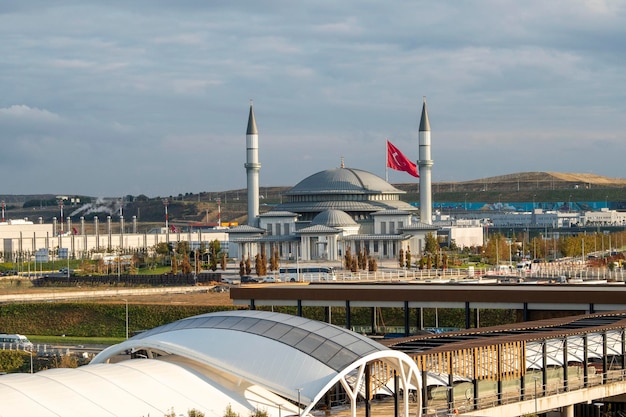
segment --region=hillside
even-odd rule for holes
[[[626,202],[626,179],[605,177],[593,174],[546,172],[523,172],[459,182],[438,182],[433,184],[433,198],[434,202],[463,201],[505,202],[510,201],[619,201]],[[182,226],[191,223],[216,223],[220,212],[222,222],[237,222],[241,224],[247,221],[246,189],[237,189],[219,192],[206,192],[168,197],[168,214],[171,224]],[[46,222],[51,222],[53,217],[60,219],[60,207],[50,204],[31,204],[38,201],[49,201],[54,195],[28,195],[14,196],[0,196],[7,204],[5,217],[9,219],[29,218],[35,222],[40,217]],[[153,223],[145,228],[165,224],[165,198],[149,198],[145,196],[127,196],[123,202],[122,211],[128,225],[136,215],[139,223]],[[71,216],[75,225],[83,215],[90,223],[96,214],[102,223],[110,215],[117,223],[120,209],[121,199],[93,199],[92,203],[65,206],[65,216]],[[261,197],[260,212],[266,212],[282,201],[282,194],[291,187],[261,187],[260,192]],[[419,201],[418,181],[393,185],[407,193],[401,198],[409,202]]]
[[[514,192],[514,191],[572,189],[592,189],[596,188],[609,189],[617,189],[626,187],[626,179],[620,178],[611,178],[589,173],[530,172],[521,172],[466,181],[456,182],[440,182],[433,184],[433,192],[463,191],[468,192],[501,191]],[[404,191],[415,189],[416,183],[395,185]]]

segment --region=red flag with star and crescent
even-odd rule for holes
[[[404,171],[415,177],[419,178],[419,175],[417,171],[417,165],[409,159],[397,148],[393,144],[387,140],[387,167],[391,168],[395,170]]]

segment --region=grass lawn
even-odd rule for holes
[[[104,337],[74,337],[52,336],[27,336],[30,341],[35,344],[69,345],[114,345],[123,342],[126,338]]]

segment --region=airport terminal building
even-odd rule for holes
[[[304,416],[328,409],[338,401],[351,406],[352,416],[356,416],[357,399],[361,400],[364,392],[393,395],[395,385],[405,392],[420,389],[421,375],[414,360],[404,353],[386,347],[366,337],[340,327],[296,316],[251,310],[212,313],[190,317],[147,331],[106,349],[96,356],[90,364],[76,368],[57,368],[30,374],[11,374],[0,376],[0,415],[12,416],[16,415],[48,417],[89,415],[93,417],[186,415],[192,409],[208,417],[223,417],[228,409],[241,416],[249,416],[258,411],[274,417]],[[403,415],[421,415],[421,402],[410,402],[405,394],[401,406]]]

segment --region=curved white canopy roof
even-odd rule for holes
[[[399,371],[403,385],[420,386],[417,366],[406,354],[389,349],[361,335],[336,326],[295,316],[259,311],[227,311],[191,317],[153,329],[103,351],[88,365],[75,369],[61,369],[45,371],[34,374],[9,375],[0,377],[0,398],[16,398],[15,403],[0,401],[0,415],[24,414],[25,407],[39,417],[81,415],[75,411],[87,407],[91,416],[132,415],[162,415],[174,408],[177,414],[194,408],[210,416],[222,416],[228,404],[243,416],[256,408],[266,409],[269,415],[298,414],[297,401],[301,402],[307,412],[321,399],[326,391],[339,382],[356,397],[362,388],[364,365],[374,359]],[[127,351],[140,353],[148,358],[115,362]],[[361,376],[347,382],[346,375],[356,372]]]

